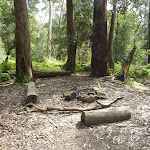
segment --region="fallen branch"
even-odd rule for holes
[[[102,104],[99,102],[97,102],[97,105],[93,107],[89,108],[70,108],[66,107],[62,108],[58,107],[48,107],[44,109],[44,108],[37,107],[37,106],[32,103],[27,104],[25,107],[26,109],[26,107],[30,107],[31,109],[31,107],[35,109],[36,110],[32,110],[29,112],[38,112],[51,111],[55,111],[53,110],[60,111],[75,111],[79,112],[86,111],[96,110],[104,108],[108,108],[109,107],[114,103],[123,98],[118,98],[116,99],[112,102],[111,103],[106,105]]]

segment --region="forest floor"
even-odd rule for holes
[[[60,112],[56,111],[46,112],[28,112],[24,110],[23,104],[26,97],[26,85],[16,85],[5,82],[5,86],[0,86],[0,150],[150,150],[150,83],[140,90],[136,90],[130,87],[126,84],[122,82],[109,80],[108,81],[103,78],[92,78],[85,76],[80,76],[72,75],[72,76],[38,79],[35,81],[38,92],[38,97],[39,103],[36,105],[43,107],[74,107],[85,108],[91,105],[92,106],[95,102],[91,104],[83,103],[77,100],[69,101],[64,101],[63,93],[70,90],[75,87],[80,88],[98,87],[100,86],[110,99],[115,99],[124,96],[123,99],[115,103],[111,107],[127,106],[131,112],[131,119],[126,121],[106,124],[93,125],[88,127],[81,123],[81,112]]]

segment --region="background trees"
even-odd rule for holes
[[[133,68],[143,68],[138,70],[148,72],[142,67],[148,63],[148,57],[146,49],[149,49],[148,42],[149,44],[148,31],[149,9],[149,5],[147,0],[127,0],[123,1],[119,0],[108,0],[108,4],[107,23],[107,27],[108,33],[112,33],[110,29],[112,25],[111,21],[113,9],[113,5],[116,1],[116,15],[114,25],[114,32],[111,36],[111,38],[113,34],[113,40],[110,40],[109,35],[111,34],[107,34],[107,42],[112,41],[112,46],[108,47],[113,47],[112,52],[113,52],[114,68],[113,72],[119,72],[121,65],[127,57],[130,52],[133,48],[135,42],[136,50],[131,68],[129,71],[130,76],[134,76],[133,74],[138,72]],[[51,59],[48,59],[49,57],[47,53],[48,26],[48,0],[28,0],[28,11],[30,26],[31,46],[33,63],[33,67],[37,69],[52,70],[56,69],[57,71],[61,68],[59,64],[64,65],[67,60],[67,49],[68,45],[67,34],[67,22],[66,1],[52,0],[53,4],[52,9],[52,17],[53,23],[52,27],[51,54]],[[77,50],[76,53],[76,67],[72,67],[78,71],[82,71],[86,70],[90,71],[91,63],[91,51],[93,39],[93,26],[94,0],[73,0],[73,14],[74,38],[73,43],[75,41]],[[9,74],[8,68],[12,68],[12,67],[5,67],[8,69],[3,69],[4,63],[2,64],[8,57],[8,61],[7,65],[13,63],[13,67],[14,67],[16,54],[15,49],[15,29],[14,8],[12,0],[8,1],[4,0],[0,2],[0,42],[1,51],[0,60],[0,69],[4,71]],[[11,77],[14,76],[14,68],[11,72]],[[57,65],[55,67],[56,61]],[[146,69],[150,67],[147,66]]]

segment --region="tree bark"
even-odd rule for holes
[[[125,107],[121,107],[117,108],[110,108],[95,110],[90,111],[82,112],[81,119],[82,123],[83,121],[85,125],[96,125],[102,123],[111,123],[121,121],[127,120],[131,118],[131,114],[127,108]]]
[[[49,57],[50,59],[51,55],[51,46],[52,32],[52,12],[51,14],[52,10],[52,4],[51,0],[49,0],[49,21],[48,26],[49,24],[48,29],[48,35],[47,48],[47,54]]]
[[[107,75],[108,73],[108,69],[107,65],[108,63],[108,59],[107,54],[108,56],[107,41],[107,8],[107,0],[94,0],[94,24],[93,39],[92,52],[91,69],[91,75],[93,76],[102,77]]]
[[[109,68],[114,68],[114,63],[112,53],[113,55],[113,40],[114,28],[115,22],[116,8],[116,1],[113,5],[113,9],[111,21],[111,25],[110,30],[108,44],[108,50],[109,64]]]
[[[73,18],[73,4],[72,0],[67,0],[67,33],[68,41],[67,56],[66,69],[67,71],[71,71],[73,74],[75,71],[75,67],[76,51],[76,45],[77,47],[76,42],[74,37],[74,33]]]
[[[150,0],[149,1],[149,26],[148,24],[149,28],[148,35],[149,40],[148,43],[149,41],[148,48],[148,63],[150,63]]]
[[[16,41],[16,77],[17,81],[21,81],[22,82],[25,78],[29,80],[33,79],[32,78],[32,61],[31,56],[30,41],[29,24],[27,9],[26,0],[14,0],[15,13],[16,23],[16,31],[15,35]]]
[[[61,2],[59,3],[62,3],[61,10],[60,10],[59,23],[59,45],[60,49],[59,54],[59,60],[62,60],[63,50],[62,52],[61,43],[62,40],[61,33],[62,35],[61,31],[61,27],[62,17],[64,4],[64,0]]]
[[[50,77],[63,76],[67,76],[71,75],[71,72],[69,71],[41,71],[33,70],[34,79],[35,78],[43,78]]]
[[[31,103],[36,103],[37,101],[37,96],[36,87],[34,82],[29,82],[28,84],[27,93],[26,104],[30,103],[33,102]]]

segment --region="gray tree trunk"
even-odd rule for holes
[[[73,18],[73,4],[72,0],[67,0],[67,33],[68,41],[67,56],[66,69],[67,71],[71,71],[73,73],[75,72],[75,68],[76,52],[76,42],[74,37],[74,33]]]
[[[16,31],[15,35],[16,41],[16,77],[17,81],[23,82],[21,81],[26,80],[31,80],[33,76],[32,75],[32,61],[31,57],[30,40],[29,25],[29,21],[28,17],[27,8],[26,0],[14,0],[15,13],[16,25]]]
[[[48,26],[49,24],[48,31],[48,35],[47,48],[47,54],[49,57],[50,59],[51,55],[51,49],[52,45],[51,47],[52,33],[52,2],[53,1],[49,0],[49,21]]]
[[[113,9],[111,21],[111,25],[110,30],[108,44],[108,49],[109,63],[109,68],[114,68],[114,63],[112,53],[113,55],[113,42],[114,28],[115,22],[116,8],[116,1],[113,5]]]
[[[101,77],[106,76],[108,73],[108,57],[107,40],[107,0],[94,0],[94,24],[93,39],[92,52],[91,69],[91,74],[92,76]]]

